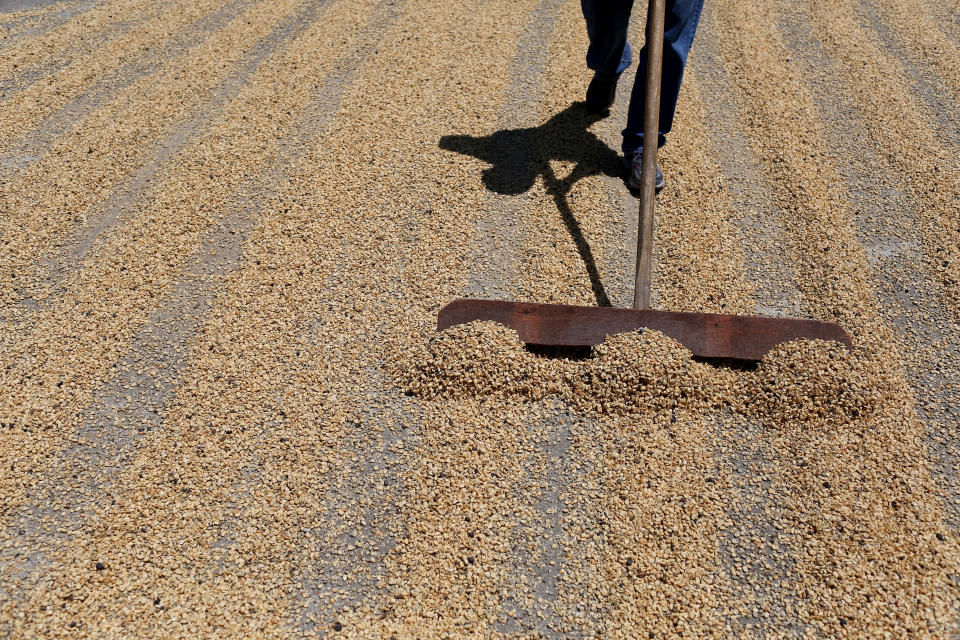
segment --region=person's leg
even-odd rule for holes
[[[617,76],[631,64],[632,52],[627,40],[627,32],[633,0],[581,0],[581,6],[586,23],[589,42],[587,57],[587,66],[597,74],[609,78]]]
[[[685,65],[692,44],[703,6],[703,0],[666,0],[664,45],[658,146],[665,144],[665,136],[671,130]],[[646,92],[646,45],[639,53],[639,63],[630,103],[627,126],[623,132],[623,152],[628,155],[636,152],[643,147],[643,115]]]

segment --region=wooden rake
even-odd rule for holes
[[[657,144],[646,144],[643,149],[637,254],[633,308],[591,307],[458,298],[439,311],[438,330],[478,320],[495,321],[516,331],[523,342],[534,345],[581,347],[599,344],[609,335],[645,328],[655,329],[680,342],[697,357],[757,361],[778,344],[802,338],[837,341],[851,347],[850,336],[836,323],[813,320],[650,310],[650,297],[655,199],[655,181]],[[644,139],[649,142],[658,140],[664,29],[665,0],[650,0],[648,19],[649,27],[647,85],[644,119]]]

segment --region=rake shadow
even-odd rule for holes
[[[564,223],[583,261],[599,306],[612,306],[599,275],[591,249],[573,212],[568,197],[573,185],[580,179],[595,175],[624,178],[620,155],[587,129],[602,116],[589,114],[583,102],[576,102],[538,127],[501,130],[487,136],[450,135],[442,137],[439,144],[440,148],[475,157],[491,165],[483,171],[482,180],[488,190],[501,195],[518,195],[529,190],[539,176],[543,179],[547,192],[553,199]],[[557,177],[550,165],[551,160],[572,162],[575,168],[563,180]]]

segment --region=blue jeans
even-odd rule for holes
[[[692,44],[703,6],[703,0],[666,0],[664,46],[658,147],[666,142],[665,136],[671,130],[685,65]],[[587,66],[601,76],[615,77],[624,71],[632,62],[632,50],[626,38],[633,0],[581,0],[582,9],[587,25],[589,44],[587,55]],[[623,132],[622,150],[626,154],[635,153],[643,147],[643,116],[646,88],[646,71],[647,57],[645,46],[639,53],[639,65],[631,95],[627,125]]]

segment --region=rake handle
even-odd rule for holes
[[[665,0],[650,0],[647,21],[647,51],[646,96],[644,108],[644,141],[642,162],[640,207],[637,244],[637,256],[633,309],[644,310],[650,308],[650,300],[654,215],[656,192],[656,157],[659,138],[659,124],[665,12]]]

